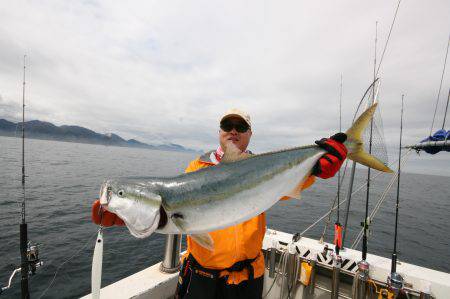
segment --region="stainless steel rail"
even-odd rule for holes
[[[182,235],[167,235],[166,240],[165,250],[164,257],[163,261],[160,266],[160,271],[166,273],[174,273],[179,271],[180,265],[180,258],[179,258],[181,246],[181,241]]]

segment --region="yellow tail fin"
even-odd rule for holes
[[[354,161],[364,165],[371,168],[384,172],[391,173],[393,172],[389,167],[375,157],[364,151],[362,139],[362,134],[364,130],[370,122],[377,107],[377,103],[375,103],[361,114],[357,120],[353,124],[351,128],[347,130],[347,140],[345,144],[349,151],[348,158]]]

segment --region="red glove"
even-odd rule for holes
[[[328,138],[324,138],[315,142],[318,146],[327,151],[318,161],[312,170],[312,174],[321,178],[325,179],[333,177],[339,170],[347,155],[347,150],[343,143],[346,141],[347,137],[345,133],[338,133]]]
[[[108,211],[102,208],[99,200],[97,200],[93,203],[92,208],[92,220],[94,223],[99,225],[101,220],[103,226],[107,227],[116,225],[117,226],[123,226],[125,225],[124,221],[115,214]]]

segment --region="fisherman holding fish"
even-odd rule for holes
[[[176,292],[176,298],[261,298],[263,289],[264,257],[261,250],[266,228],[265,212],[258,215],[246,221],[227,227],[200,235],[192,234],[187,236],[187,252],[182,258],[182,265],[179,276],[179,281]],[[252,126],[250,116],[246,113],[237,109],[231,109],[224,114],[220,121],[219,140],[220,144],[218,148],[205,154],[190,162],[185,172],[190,173],[226,162],[227,155],[232,156],[238,154],[242,156],[249,156],[254,155],[247,149],[252,135]],[[313,184],[316,176],[325,179],[335,176],[347,155],[347,150],[343,143],[347,137],[345,133],[339,133],[329,138],[323,138],[315,143],[325,151],[315,163],[307,177],[303,179],[296,192],[299,193]],[[107,210],[103,210],[101,219],[99,211],[102,207],[98,199],[93,205],[92,212],[93,221],[98,224],[102,222],[103,226],[124,225],[124,221],[115,214]],[[157,222],[151,226],[164,226],[168,216],[161,212]],[[172,214],[168,219],[178,220],[183,220],[183,215]],[[288,195],[280,199],[287,199],[296,195]],[[212,248],[208,248],[207,244],[212,244]],[[235,151],[233,155],[227,153]]]

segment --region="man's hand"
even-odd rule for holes
[[[339,170],[341,166],[347,155],[347,150],[343,143],[346,141],[347,137],[345,133],[338,133],[328,138],[324,138],[315,142],[318,146],[327,151],[318,161],[312,170],[312,174],[321,178],[325,179],[333,177]]]
[[[106,227],[117,225],[115,226],[123,226],[125,225],[124,221],[115,214],[108,211],[102,208],[99,200],[97,200],[93,203],[92,208],[92,221],[97,224],[100,224]]]

